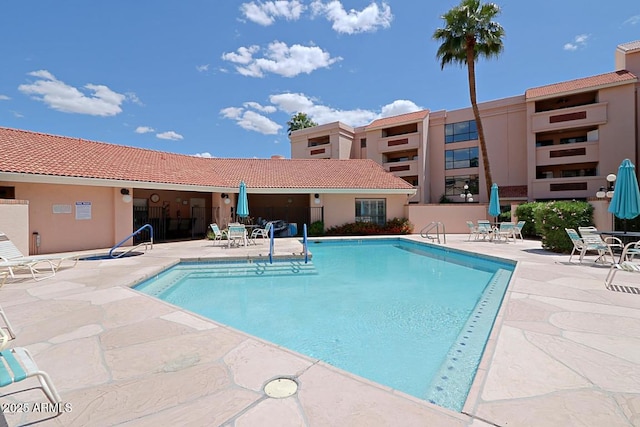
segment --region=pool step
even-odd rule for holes
[[[264,277],[294,275],[313,275],[317,274],[317,270],[313,264],[296,261],[290,262],[277,262],[272,264],[266,263],[240,263],[197,265],[184,266],[180,269],[184,272],[188,272],[189,278],[195,279],[202,278],[236,277],[253,277],[260,276]]]

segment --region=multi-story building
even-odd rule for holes
[[[638,165],[640,146],[640,100],[638,96],[640,68],[640,41],[618,45],[615,54],[615,71],[609,73],[528,89],[525,94],[479,104],[493,180],[499,185],[501,201],[512,202],[557,199],[585,199],[594,196],[606,182],[606,175],[616,172],[622,159],[628,158]],[[290,137],[292,158],[372,159],[397,176],[416,186],[417,192],[409,202],[421,204],[438,203],[445,198],[455,202],[463,202],[469,198],[460,198],[466,184],[475,201],[488,202],[483,167],[473,110],[469,108],[450,111],[436,111],[424,110],[376,120],[366,126],[354,128],[341,122],[330,123],[293,132]]]

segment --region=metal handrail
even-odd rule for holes
[[[270,228],[269,234],[270,232],[270,238],[269,257],[269,261],[271,265],[273,262],[274,241],[274,228],[272,225]]]
[[[307,223],[303,224],[303,243],[304,257],[304,261],[306,265],[308,262],[308,253],[307,234]]]
[[[109,252],[109,257],[113,258],[117,258],[121,257],[139,247],[143,245],[147,245],[150,243],[152,250],[153,246],[153,227],[149,224],[145,224],[137,230],[132,233],[120,242],[113,246]],[[140,233],[147,228],[150,230],[150,242],[143,242],[117,255],[113,255],[113,251],[135,236]]]
[[[438,221],[433,221],[423,228],[420,233],[421,237],[428,238],[432,240],[436,240],[440,245],[440,227],[442,227],[443,243],[446,244],[446,234],[445,227],[443,223]],[[435,227],[436,233],[436,237],[429,235],[429,231],[433,230]]]

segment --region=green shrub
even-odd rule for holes
[[[535,210],[535,221],[542,234],[542,248],[557,252],[567,253],[572,250],[573,245],[564,228],[573,228],[577,230],[579,226],[588,226],[593,225],[593,206],[587,202],[579,201],[558,201],[554,202],[543,203],[539,208]]]
[[[315,236],[313,237],[322,236],[324,233],[324,225],[323,221],[316,221],[312,223],[311,224],[308,229],[308,236]]]
[[[498,221],[501,222],[510,222],[512,221],[511,216],[511,211],[506,211],[508,212],[502,212],[498,217]]]
[[[379,235],[402,234],[411,234],[413,231],[413,224],[405,218],[394,218],[390,220],[383,226],[374,223],[366,222],[360,222],[348,223],[338,226],[331,227],[326,230],[326,235],[344,236],[367,235]]]
[[[546,204],[546,202],[532,202],[519,205],[516,209],[516,215],[519,221],[522,220],[526,221],[522,231],[523,237],[539,237],[542,235],[541,231],[536,227],[535,212],[540,208]]]

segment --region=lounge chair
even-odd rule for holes
[[[616,250],[622,251],[624,249],[624,245],[621,239],[613,236],[608,236],[604,238],[598,232],[597,228],[592,226],[585,227],[578,227],[578,230],[582,238],[586,241],[595,244],[602,244],[606,245],[610,249],[607,252],[611,255],[612,259],[612,263],[615,263],[615,260],[613,256],[613,251]]]
[[[636,242],[632,242],[626,245],[623,250],[620,259],[618,263],[613,263],[605,279],[605,286],[608,290],[610,288],[617,272],[621,270],[623,271],[640,273],[640,260],[635,259],[635,255],[640,254],[640,241]]]
[[[495,232],[496,240],[500,241],[504,238],[505,242],[508,242],[509,238],[513,238],[515,243],[515,231],[514,233],[515,225],[513,222],[501,222],[498,229]]]
[[[213,223],[209,225],[210,229],[213,234],[213,243],[215,247],[216,241],[220,241],[221,242],[225,237],[226,239],[226,232],[221,230],[220,229],[216,223]]]
[[[32,356],[26,348],[17,347],[8,349],[0,351],[0,388],[34,376],[38,378],[44,392],[47,397],[52,404],[60,403],[61,399],[50,378],[46,372],[39,370]]]
[[[469,229],[469,235],[468,240],[469,242],[473,236],[474,240],[478,240],[479,236],[478,226],[477,226],[471,221],[466,221],[466,223]]]
[[[41,255],[25,256],[4,233],[0,233],[0,268],[4,268],[9,271],[10,277],[14,278],[14,270],[19,269],[28,269],[35,281],[46,279],[53,276],[61,268],[62,264],[66,261],[72,262],[71,268],[78,263],[79,255],[58,256],[54,255]],[[41,272],[38,266],[43,266],[48,271],[49,269],[52,273],[44,276],[38,276]]]
[[[579,259],[581,264],[587,252],[596,252],[598,256],[595,261],[596,262],[603,258],[604,256],[609,255],[615,261],[611,247],[601,240],[595,239],[591,237],[581,237],[575,229],[565,228],[566,233],[572,241],[573,247],[569,260],[570,263],[572,258],[575,253],[580,253]]]
[[[270,238],[270,231],[273,226],[273,222],[267,222],[264,228],[256,228],[252,231],[250,236],[250,240],[255,244],[257,238],[262,238],[263,241]]]

